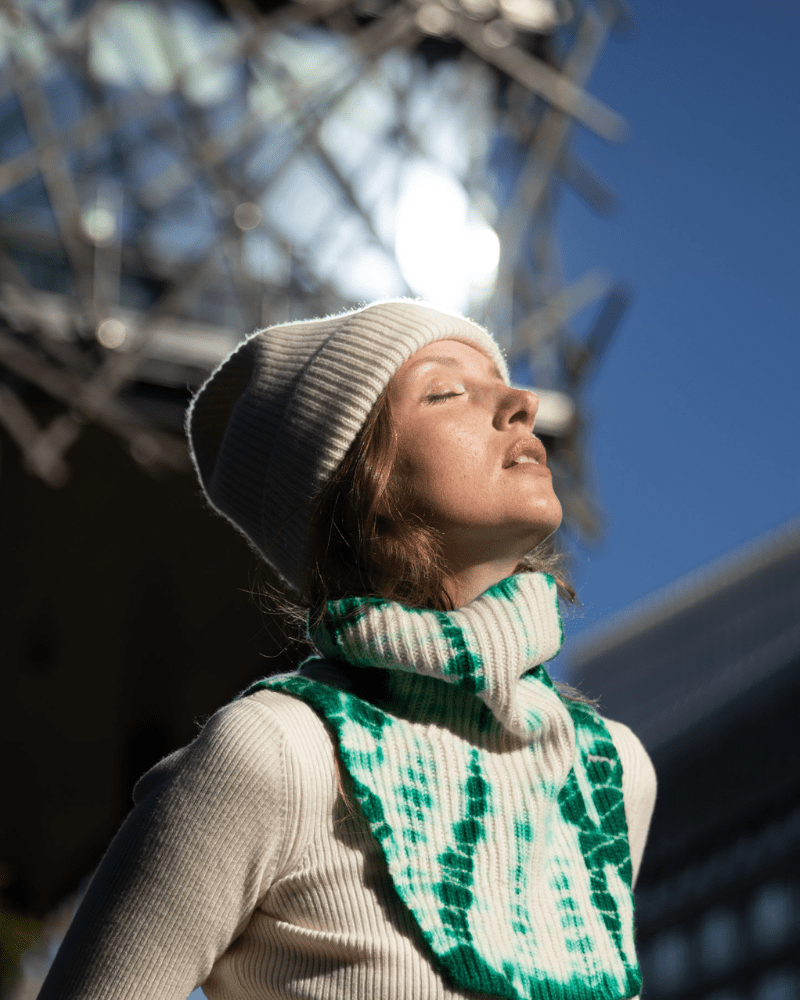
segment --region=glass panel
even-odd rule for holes
[[[739,939],[737,916],[731,909],[718,909],[710,912],[704,917],[699,929],[699,941],[701,961],[704,969],[713,974],[731,967],[737,959],[737,947]]]
[[[753,937],[758,946],[762,948],[776,947],[786,940],[796,920],[796,912],[794,886],[773,882],[761,887],[754,898],[752,910],[752,929]]]
[[[661,993],[674,993],[686,981],[689,969],[689,951],[686,937],[680,930],[671,930],[662,933],[654,940],[650,956],[651,977],[649,981],[654,991]]]
[[[790,969],[781,969],[766,974],[759,983],[754,995],[754,1000],[800,1000],[800,980],[797,973]]]

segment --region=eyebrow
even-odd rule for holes
[[[430,356],[421,358],[414,362],[409,367],[409,371],[421,365],[431,362],[436,362],[451,368],[459,368],[463,370],[461,362],[450,356],[440,355]],[[491,363],[490,372],[492,376],[504,382],[503,377],[496,364]]]

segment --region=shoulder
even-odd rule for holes
[[[610,734],[618,753],[622,764],[625,784],[640,789],[641,793],[646,794],[652,793],[655,798],[656,782],[656,773],[648,753],[639,739],[628,726],[623,723],[603,717],[604,722]]]
[[[323,723],[308,705],[289,695],[269,690],[261,690],[227,704],[211,716],[191,743],[165,758],[140,779],[134,790],[135,801],[140,801],[152,791],[168,782],[195,783],[204,779],[214,780],[215,784],[252,792],[266,785],[284,784],[291,779],[298,780],[307,769],[303,764],[332,745]]]
[[[649,756],[642,743],[626,724],[603,718],[617,751],[622,765],[622,782],[625,811],[629,834],[629,840],[634,882],[638,874],[655,805],[657,790],[656,772]]]
[[[187,828],[201,832],[210,843],[236,844],[238,854],[250,852],[258,858],[258,865],[272,872],[292,867],[307,845],[320,810],[332,810],[336,793],[334,748],[324,725],[307,705],[286,694],[265,690],[241,698],[223,707],[207,721],[193,742],[164,759],[142,777],[134,789],[135,814],[142,823],[147,816],[156,816],[158,829],[178,830],[183,839]]]

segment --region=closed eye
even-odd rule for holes
[[[463,395],[463,392],[446,392],[448,393],[435,394],[431,394],[425,397],[427,403],[436,403],[441,402],[447,399]]]

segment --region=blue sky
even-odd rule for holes
[[[684,3],[634,3],[631,9],[638,25],[630,38],[610,40],[589,86],[592,92],[626,117],[631,133],[624,145],[610,146],[586,133],[577,134],[574,148],[616,189],[621,205],[612,220],[597,217],[570,193],[562,200],[560,222],[566,277],[573,280],[591,267],[602,266],[633,286],[635,298],[586,396],[592,419],[590,447],[598,493],[607,518],[606,538],[599,548],[578,552],[575,569],[584,608],[568,625],[568,638],[607,621],[631,602],[800,513],[800,472],[798,466],[800,343],[798,327],[800,212],[800,145],[796,41],[800,34],[800,8],[787,2],[760,5],[715,1]]]

